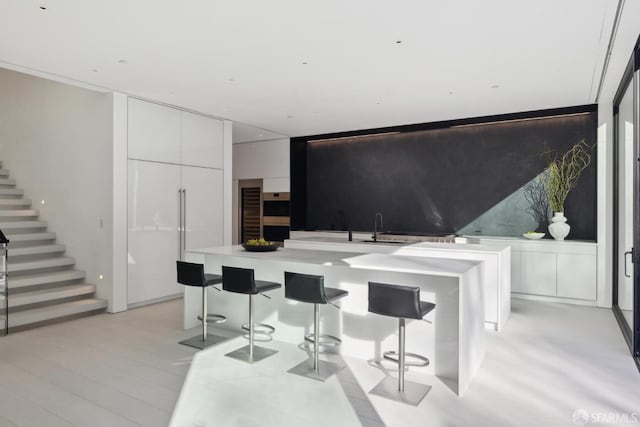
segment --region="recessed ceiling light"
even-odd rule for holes
[[[127,63],[128,65],[128,61],[124,59],[120,59],[118,62],[118,63],[126,65]]]
[[[499,85],[495,84],[491,86],[492,89],[496,89],[500,87]]]

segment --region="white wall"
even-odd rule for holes
[[[612,269],[613,191],[613,99],[617,90],[636,41],[640,33],[640,2],[632,2],[625,2],[609,65],[598,104],[598,190],[598,305],[605,307],[612,307]]]
[[[233,196],[233,219],[232,230],[234,243],[238,243],[238,181],[246,179],[263,179],[263,192],[290,192],[290,142],[288,138],[281,139],[233,144],[233,186],[232,190]]]
[[[76,259],[76,268],[87,271],[87,281],[96,284],[98,296],[108,298],[112,291],[112,239],[113,231],[112,205],[113,155],[112,98],[110,94],[87,90],[0,68],[0,158],[26,196],[32,199],[34,208],[39,209],[41,218],[49,223],[49,230],[57,233],[58,242],[67,245],[67,254]],[[99,273],[104,276],[103,280],[98,279]]]

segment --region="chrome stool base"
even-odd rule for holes
[[[270,349],[254,345],[247,345],[232,352],[225,354],[225,356],[229,357],[249,363],[257,362],[273,355],[277,353],[277,350]],[[251,347],[253,347],[253,354],[251,354]]]
[[[400,391],[398,385],[398,380],[392,376],[387,376],[370,391],[370,394],[375,395],[414,406],[418,406],[431,389],[431,386],[426,385],[410,381],[404,381],[404,391]]]
[[[398,335],[399,339],[397,351],[388,351],[383,354],[383,359],[398,363],[398,378],[396,379],[390,376],[386,377],[368,393],[415,406],[419,404],[431,389],[431,386],[409,381],[405,381],[405,372],[409,366],[427,366],[429,363],[429,359],[423,356],[406,352],[405,347],[405,318],[399,318],[399,328]],[[407,357],[414,360],[406,361]]]
[[[344,366],[336,363],[320,360],[318,360],[318,369],[314,371],[313,359],[307,359],[286,372],[298,375],[325,382],[330,377],[344,368]]]
[[[180,344],[199,349],[204,349],[212,346],[227,340],[228,338],[207,333],[207,327],[208,323],[214,323],[218,324],[226,322],[226,317],[222,315],[211,313],[207,313],[207,287],[202,287],[202,312],[196,317],[201,323],[202,332],[198,335],[179,342]],[[203,313],[206,313],[206,321],[203,321]]]
[[[270,332],[266,332],[266,335],[270,335],[276,329],[271,326],[254,322],[254,315],[253,294],[249,294],[249,321],[246,325],[242,325],[242,329],[248,331],[248,336],[249,340],[249,344],[229,353],[225,354],[225,356],[249,363],[254,363],[264,359],[277,353],[279,351],[259,346],[254,344],[256,331],[254,327],[259,326]]]
[[[180,344],[199,349],[204,349],[215,345],[223,341],[227,340],[227,338],[211,334],[207,334],[206,341],[203,338],[202,334],[198,335],[179,342]]]

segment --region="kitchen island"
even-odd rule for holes
[[[401,255],[445,259],[453,259],[477,261],[481,261],[482,281],[484,292],[486,326],[499,332],[506,322],[511,312],[511,249],[509,245],[494,245],[490,246],[478,244],[456,243],[418,242],[403,242],[391,243],[382,239],[374,243],[367,234],[354,235],[353,240],[349,241],[346,233],[326,232],[303,232],[297,231],[291,233],[291,238],[283,243],[286,248],[337,251],[364,253],[375,253]]]
[[[368,281],[396,284],[420,286],[422,300],[436,303],[436,309],[423,321],[407,321],[407,351],[424,355],[432,361],[428,367],[418,368],[435,375],[459,395],[463,395],[484,359],[484,303],[481,262],[475,261],[428,258],[417,256],[284,248],[275,252],[257,253],[245,251],[241,246],[227,246],[187,251],[187,261],[204,263],[206,272],[220,274],[222,265],[255,269],[255,279],[284,283],[284,271],[323,275],[327,285],[349,291],[349,295],[340,301],[341,310],[328,305],[321,308],[321,332],[342,338],[339,353],[368,360],[381,360],[383,351],[397,349],[397,323],[395,319],[368,313]],[[305,334],[312,331],[312,305],[289,301],[284,298],[284,291],[280,289],[269,293],[271,299],[261,298],[256,301],[256,321],[273,325],[276,329],[273,339],[297,345],[303,342]],[[225,315],[228,321],[221,326],[238,332],[248,316],[248,300],[247,296],[224,292],[208,292],[209,311]],[[200,307],[200,294],[198,290],[186,288],[185,293],[185,328],[196,327]]]

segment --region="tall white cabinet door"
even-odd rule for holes
[[[185,190],[186,208],[186,250],[223,245],[223,171],[215,169],[182,166],[182,186]]]
[[[182,111],[181,145],[182,153],[181,164],[186,165],[216,168],[223,169],[223,121],[196,114]]]
[[[180,150],[181,126],[181,111],[179,110],[132,98],[128,99],[128,158],[180,164],[181,155]]]
[[[176,283],[176,260],[178,256],[178,238],[180,171],[180,166],[142,161],[128,160],[128,303],[133,304],[148,301],[182,292],[182,287]]]

